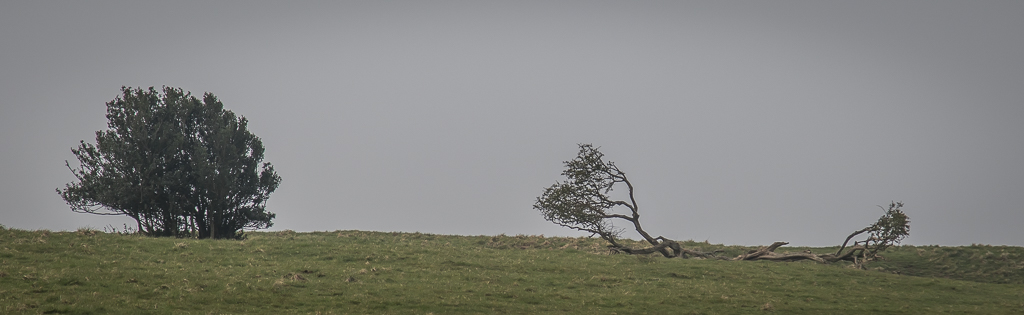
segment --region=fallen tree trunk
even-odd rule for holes
[[[757,260],[761,257],[771,254],[775,254],[774,250],[781,246],[789,244],[786,242],[775,242],[771,245],[767,246],[763,246],[755,250],[752,250],[745,254],[740,255],[731,260]]]
[[[830,253],[826,254],[815,254],[808,251],[797,253],[786,252],[784,253],[776,253],[775,250],[784,245],[789,244],[786,242],[774,242],[772,245],[764,246],[728,260],[740,261],[738,260],[758,260],[781,261],[788,261],[811,260],[821,263],[832,263],[842,261],[850,261],[859,267],[868,260],[866,253],[867,248],[861,245],[856,245],[849,248],[850,250],[844,254],[838,255]]]
[[[622,246],[609,246],[613,251],[622,252],[629,254],[649,254],[657,252],[661,253],[667,257],[675,257],[688,258],[692,257],[707,258],[718,258],[715,255],[718,251],[708,253],[700,251],[683,248],[678,242],[660,236],[654,240],[656,240],[660,242],[652,247],[639,249],[635,249]]]
[[[717,256],[723,250],[718,250],[711,252],[706,252],[684,248],[677,242],[663,237],[657,237],[660,243],[651,247],[637,249],[624,246],[608,246],[612,251],[635,255],[660,253],[668,257],[720,259],[718,260],[747,261],[762,260],[788,262],[804,260],[810,260],[820,263],[826,264],[844,261],[851,261],[858,267],[862,268],[864,264],[873,259],[865,245],[858,244],[848,248],[846,252],[840,255],[832,253],[816,254],[809,251],[799,252],[788,252],[778,253],[774,251],[790,243],[786,242],[775,242],[767,246],[763,246],[732,258]]]

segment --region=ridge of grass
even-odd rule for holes
[[[805,314],[838,313],[1024,313],[1024,285],[1021,261],[1023,248],[987,246],[955,247],[896,247],[886,252],[886,260],[868,266],[877,270],[857,270],[841,264],[718,261],[610,254],[599,239],[532,236],[454,236],[429,234],[350,231],[298,233],[290,231],[249,233],[246,240],[205,240],[144,237],[104,233],[84,228],[74,232],[26,231],[0,228],[0,314],[68,313],[72,314],[141,313],[207,314],[212,313],[409,314],[471,313],[726,314],[775,312]],[[750,248],[686,242],[687,247],[724,251],[723,255],[737,255]],[[835,248],[786,248],[782,251],[808,250],[826,252]]]

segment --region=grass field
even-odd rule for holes
[[[884,314],[889,313],[1024,314],[1024,248],[983,246],[955,247],[899,247],[886,252],[886,260],[868,265],[870,270],[853,269],[844,264],[716,261],[608,254],[599,239],[528,236],[450,236],[426,234],[349,231],[298,233],[292,231],[249,233],[246,240],[204,240],[144,237],[105,233],[84,229],[74,232],[27,231],[0,228],[0,314],[152,314],[293,313],[326,314],[579,313],[602,314],[732,314],[755,313],[806,314]],[[728,255],[738,254],[748,248],[687,242],[685,246],[725,250]],[[817,253],[836,249],[810,248]],[[792,252],[806,248],[782,248]]]

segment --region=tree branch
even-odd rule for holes
[[[849,235],[843,243],[842,245],[836,253],[835,255],[838,256],[842,253],[843,250],[846,246],[850,239],[851,239],[857,235],[861,234],[868,231],[872,229],[872,226],[870,226],[855,232]]]

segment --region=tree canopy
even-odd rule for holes
[[[264,148],[261,140],[247,130],[247,119],[225,109],[220,101],[211,93],[205,93],[201,100],[177,88],[164,87],[161,92],[152,87],[147,89],[122,87],[122,94],[107,104],[108,130],[96,131],[96,144],[80,141],[80,145],[72,150],[80,165],[76,168],[66,165],[78,180],[57,191],[75,212],[109,215],[125,215],[135,220],[140,233],[158,236],[193,236],[203,238],[238,238],[244,228],[258,229],[270,227],[276,214],[266,211],[266,202],[282,181],[271,164],[264,162]]]
[[[630,253],[659,251],[668,258],[682,255],[676,242],[660,237],[654,238],[641,227],[639,209],[634,196],[634,189],[625,174],[612,162],[604,160],[604,154],[591,144],[579,144],[580,151],[575,159],[563,162],[566,168],[561,174],[567,177],[566,181],[557,183],[544,190],[543,194],[537,198],[534,208],[540,211],[545,220],[566,227],[595,234],[609,242],[611,248]],[[637,232],[649,243],[655,247],[645,250],[636,250],[620,245],[617,240],[622,232],[614,227],[611,219],[620,219],[631,223]],[[628,191],[628,201],[611,198],[610,193],[616,185],[625,186]],[[624,208],[623,213],[616,213],[615,207]],[[671,252],[666,246],[676,251]]]

